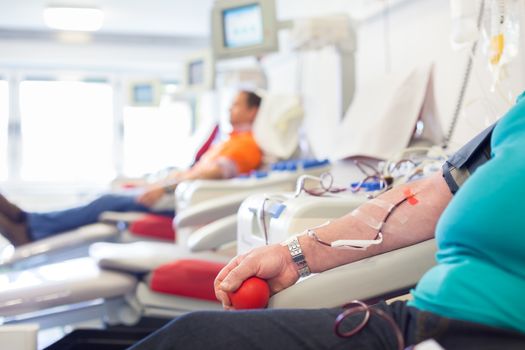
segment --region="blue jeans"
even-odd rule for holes
[[[86,225],[98,222],[99,217],[102,212],[106,211],[129,212],[127,211],[152,212],[151,208],[147,207],[136,202],[136,196],[117,194],[108,194],[100,197],[85,205],[69,209],[57,211],[41,213],[27,213],[27,222],[30,236],[33,240],[37,240],[41,239]],[[154,212],[157,214],[173,216],[175,212]]]

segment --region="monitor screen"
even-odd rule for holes
[[[135,104],[142,105],[148,105],[153,103],[155,99],[155,95],[154,88],[151,84],[147,84],[143,83],[145,84],[137,84],[133,86],[133,96],[132,96],[134,105]]]
[[[228,48],[237,48],[246,47],[263,44],[264,40],[263,29],[263,20],[261,8],[259,4],[251,4],[243,6],[226,9],[222,11],[224,38],[224,46]]]
[[[205,80],[205,71],[204,73],[205,68],[205,64],[204,60],[194,60],[196,61],[191,61],[188,65],[188,85],[191,85],[189,86],[204,84]]]

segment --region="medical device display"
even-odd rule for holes
[[[244,56],[257,55],[278,50],[278,45],[277,32],[278,28],[275,11],[275,2],[272,0],[265,1],[259,0],[224,0],[216,2],[212,11],[212,30],[213,50],[215,58],[232,58]]]
[[[250,46],[261,44],[263,40],[263,34],[261,10],[259,5],[255,4],[223,10],[223,16],[224,46],[231,48]]]
[[[208,50],[196,52],[186,57],[183,68],[183,72],[184,90],[191,92],[202,92],[214,89],[215,77],[214,61],[210,51]]]
[[[190,63],[188,67],[188,75],[189,79],[188,81],[189,85],[202,84],[204,80],[204,61],[201,60],[197,60]]]
[[[161,91],[160,82],[155,80],[150,80],[146,81],[135,81],[130,83],[129,88],[129,104],[133,106],[155,106],[159,104],[160,100]]]

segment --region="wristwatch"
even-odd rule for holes
[[[300,277],[305,277],[310,275],[311,273],[302,251],[301,247],[298,240],[296,236],[295,236],[284,242],[285,245],[287,246],[292,258],[293,262],[296,264]]]

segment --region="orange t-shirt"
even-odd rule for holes
[[[226,158],[232,161],[236,166],[238,173],[247,173],[258,168],[262,159],[262,153],[253,136],[251,131],[243,131],[239,132],[235,131],[230,134],[229,139],[223,142],[213,146],[203,155],[202,160],[207,162],[217,160],[222,157]]]

